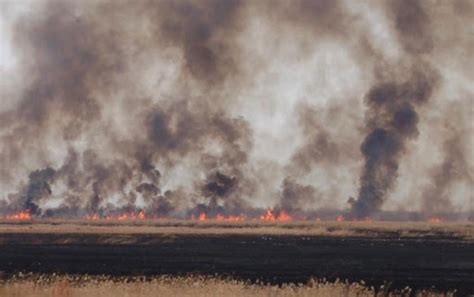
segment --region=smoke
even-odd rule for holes
[[[308,174],[315,166],[332,165],[339,162],[342,157],[343,146],[339,144],[330,131],[330,127],[331,119],[326,118],[308,105],[302,105],[298,111],[298,120],[306,139],[301,147],[293,154],[289,170],[301,175]],[[338,120],[337,114],[343,111],[341,107],[336,107],[329,113],[335,116],[334,121]]]
[[[237,29],[238,15],[241,4],[239,0],[222,1],[214,0],[208,0],[197,2],[189,2],[163,1],[151,8],[159,20],[157,30],[160,36],[160,42],[169,42],[182,48],[185,61],[185,70],[195,78],[213,84],[224,79],[235,71],[235,67],[231,52],[232,48],[226,41]],[[149,2],[147,5],[153,6]]]
[[[280,201],[279,205],[281,209],[285,210],[291,213],[297,211],[303,211],[306,205],[311,205],[311,203],[315,203],[318,195],[317,190],[313,186],[307,185],[302,185],[288,177],[283,180],[282,185],[280,197]]]
[[[431,52],[433,48],[433,40],[430,17],[425,9],[423,1],[412,1],[405,0],[401,1],[391,1],[390,6],[394,19],[394,25],[401,43],[406,52],[410,54],[422,54]]]
[[[465,176],[472,176],[472,161],[466,157],[464,139],[473,129],[460,122],[449,139],[433,128],[423,130],[427,116],[442,105],[440,94],[464,92],[471,96],[469,73],[444,42],[447,30],[453,36],[449,41],[467,53],[471,46],[464,36],[466,31],[456,22],[458,16],[468,20],[471,13],[464,2],[430,6],[420,1],[388,1],[371,5],[346,1],[224,1],[216,0],[194,1],[51,1],[3,4],[6,8],[0,16],[11,37],[4,42],[14,49],[15,68],[0,71],[11,83],[0,84],[0,95],[5,103],[0,109],[0,179],[2,212],[26,210],[37,216],[81,216],[93,214],[105,215],[122,211],[143,211],[150,217],[182,217],[203,211],[210,214],[243,214],[274,206],[296,213],[310,209],[347,207],[345,196],[359,190],[351,208],[355,216],[364,217],[381,210],[396,186],[399,168],[416,147],[427,146],[421,133],[429,133],[436,144],[444,144],[441,167],[407,174],[428,176],[436,187],[412,194],[428,210],[435,210]],[[436,118],[436,124],[446,119],[441,116]]]
[[[366,125],[368,129],[368,133],[360,147],[365,162],[360,179],[360,188],[357,200],[350,199],[353,215],[359,218],[369,217],[380,210],[388,194],[393,188],[398,176],[398,170],[401,157],[405,152],[407,141],[418,136],[417,124],[420,120],[417,108],[425,104],[430,98],[439,79],[435,69],[427,64],[420,55],[430,53],[433,47],[430,26],[430,20],[419,1],[395,1],[389,6],[394,18],[394,26],[400,41],[407,55],[406,60],[415,60],[414,65],[409,68],[410,73],[402,72],[401,74],[409,77],[408,81],[400,82],[396,80],[378,83],[370,89],[366,97]]]
[[[450,120],[444,123],[443,131],[439,132],[444,134],[446,139],[442,142],[441,151],[440,162],[430,169],[430,183],[423,192],[421,197],[422,207],[421,209],[428,214],[436,214],[456,211],[453,205],[453,198],[456,185],[465,185],[468,190],[466,194],[470,196],[469,199],[473,199],[470,191],[474,182],[471,169],[469,167],[470,162],[469,157],[470,143],[471,139],[466,136],[468,131],[462,131],[465,129],[464,120],[470,121],[471,115],[467,114],[467,119],[464,111],[459,108],[450,107],[445,110],[450,116]]]
[[[418,126],[419,118],[416,108],[425,104],[430,97],[436,82],[436,78],[431,77],[433,72],[429,67],[424,73],[419,71],[414,73],[411,80],[400,84],[390,82],[377,85],[371,89],[366,98],[366,103],[368,107],[366,119],[366,124],[369,131],[360,148],[365,160],[360,182],[359,197],[357,201],[351,201],[353,205],[352,212],[359,218],[369,216],[379,211],[388,193],[393,187],[398,175],[398,169],[401,156],[405,151],[407,141],[418,136]]]
[[[51,168],[46,168],[46,169],[34,171],[29,176],[29,182],[22,199],[24,199],[23,208],[28,211],[33,215],[37,215],[41,213],[41,209],[39,208],[38,204],[41,199],[46,198],[52,193],[50,183],[54,181],[55,174],[55,170]]]
[[[205,196],[218,197],[225,197],[231,194],[238,184],[238,180],[234,177],[230,177],[223,174],[217,171],[216,173],[209,177],[208,178],[203,188],[203,193]]]

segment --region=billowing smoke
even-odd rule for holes
[[[323,208],[347,209],[346,196],[358,191],[357,199],[352,200],[352,211],[355,217],[365,217],[381,210],[396,189],[398,176],[407,156],[417,153],[416,148],[443,144],[443,158],[439,168],[431,166],[439,156],[426,154],[427,163],[408,175],[428,177],[432,185],[409,194],[427,210],[435,212],[443,201],[451,201],[453,210],[466,199],[448,197],[463,179],[472,187],[472,160],[466,157],[466,136],[473,131],[466,121],[458,124],[450,138],[425,122],[431,117],[438,125],[450,115],[435,116],[436,110],[444,107],[446,95],[462,99],[456,104],[464,104],[473,97],[464,54],[473,49],[464,24],[472,15],[472,5],[467,1],[429,5],[421,1],[389,1],[368,4],[342,0],[250,1],[229,0],[179,1],[170,0],[158,1],[60,1],[50,0],[0,4],[0,43],[11,48],[11,68],[0,66],[0,73],[5,79],[0,82],[0,214],[25,210],[36,216],[80,217],[96,214],[103,216],[123,212],[143,212],[150,217],[185,217],[201,213],[234,215],[256,213],[266,208],[276,207],[292,214]]]
[[[426,103],[433,91],[435,79],[429,77],[430,73],[426,74],[417,71],[411,80],[399,84],[391,82],[378,84],[368,93],[366,100],[368,108],[367,113],[367,126],[369,132],[360,147],[365,162],[360,181],[359,199],[352,201],[353,205],[352,212],[359,218],[367,217],[379,211],[389,192],[393,187],[397,177],[400,158],[405,150],[407,141],[418,136],[417,126],[419,118],[416,108]]]
[[[29,174],[29,182],[27,187],[21,198],[24,199],[23,208],[33,214],[39,215],[41,211],[38,205],[39,201],[43,198],[47,198],[52,193],[50,183],[54,181],[54,178],[56,173],[54,169],[50,168],[48,168],[41,170],[37,170]]]
[[[433,48],[430,20],[419,1],[393,1],[389,6],[389,10],[394,16],[394,26],[403,49],[406,53],[406,59],[408,63],[414,63],[414,66],[409,66],[408,70],[403,71],[395,79],[378,83],[370,89],[365,99],[367,107],[366,116],[366,125],[368,132],[360,147],[365,162],[360,179],[360,188],[357,201],[351,198],[353,216],[360,218],[368,217],[379,211],[388,195],[393,188],[397,178],[400,160],[406,149],[407,141],[418,136],[418,131],[417,127],[420,120],[417,109],[426,103],[430,98],[438,79],[436,70],[424,62],[421,54],[426,54],[431,52]]]
[[[313,186],[309,185],[302,185],[288,177],[283,180],[280,197],[280,202],[279,207],[291,213],[298,211],[303,211],[306,206],[318,201],[316,201],[317,197],[317,190]]]

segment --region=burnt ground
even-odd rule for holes
[[[295,282],[304,282],[312,277],[333,280],[337,278],[352,281],[364,280],[369,285],[389,284],[392,289],[403,288],[409,286],[416,289],[433,287],[440,290],[456,289],[463,295],[474,292],[474,242],[457,238],[387,237],[381,238],[284,235],[203,235],[109,234],[52,234],[4,233],[0,236],[0,270],[4,277],[19,272],[85,274],[132,275],[155,275],[164,274],[179,275],[191,273],[210,274],[276,283]]]

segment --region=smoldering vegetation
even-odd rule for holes
[[[386,1],[379,3],[353,3],[349,1],[307,0],[292,1],[121,1],[98,1],[48,1],[5,4],[3,16],[12,36],[7,42],[14,50],[15,67],[1,72],[11,76],[11,84],[0,84],[0,95],[5,103],[0,109],[0,157],[1,213],[10,213],[25,210],[35,216],[81,217],[86,215],[144,211],[148,217],[189,217],[204,212],[210,215],[254,214],[267,207],[298,214],[319,209],[339,209],[356,218],[372,217],[398,203],[417,201],[421,207],[408,210],[437,213],[446,205],[452,213],[472,207],[473,159],[468,153],[472,135],[472,107],[464,120],[456,121],[450,129],[438,129],[440,124],[450,120],[458,112],[450,105],[471,106],[473,91],[470,85],[472,73],[464,61],[472,46],[472,35],[458,18],[467,19],[474,14],[470,1],[443,3],[412,1]],[[419,168],[409,173],[413,180],[420,180],[401,201],[396,199],[400,168],[413,154],[422,154]],[[427,146],[440,148],[443,160],[439,166],[439,154],[416,151]],[[430,187],[420,181],[428,177]],[[451,44],[444,42],[449,33]],[[441,110],[442,116],[431,116]]]

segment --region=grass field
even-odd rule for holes
[[[443,296],[454,296],[454,292],[444,292],[425,291],[413,292],[408,288],[397,292],[387,292],[383,287],[375,288],[367,287],[363,283],[323,282],[310,280],[307,284],[278,286],[261,284],[252,284],[239,281],[199,277],[169,277],[165,276],[146,280],[138,278],[115,278],[82,276],[78,277],[68,276],[23,275],[0,283],[0,296],[5,297],[77,297],[82,296],[123,297],[152,297],[156,296],[165,297],[178,296],[185,297],[189,296],[198,297],[222,296],[231,297],[243,296],[268,297],[319,296],[323,297],[344,296],[356,296],[360,297],[371,296],[428,296],[432,297]]]
[[[182,234],[206,235],[211,234],[249,234],[333,236],[342,237],[346,236],[379,237],[389,236],[394,237],[455,237],[467,240],[474,240],[474,224],[470,222],[461,223],[455,222],[430,223],[426,222],[367,222],[363,221],[357,222],[348,221],[342,222],[327,221],[317,222],[305,221],[283,222],[276,223],[256,221],[230,222],[175,220],[114,221],[66,220],[49,220],[39,219],[22,221],[12,220],[0,220],[0,233],[49,233],[114,234],[161,234],[165,235]]]

